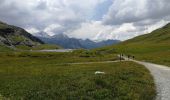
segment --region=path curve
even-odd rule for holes
[[[170,100],[170,67],[156,64],[145,62],[133,60],[130,59],[131,62],[132,61],[145,66],[145,67],[149,69],[154,78],[157,90],[157,95],[156,100]],[[130,60],[128,59],[125,57],[124,58],[125,60]]]

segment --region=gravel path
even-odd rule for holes
[[[170,67],[156,64],[145,62],[138,61],[134,60],[130,60],[133,61],[139,64],[143,65],[150,70],[150,71],[154,78],[157,90],[157,95],[156,100],[170,100]],[[125,60],[128,60],[126,57]]]
[[[53,64],[46,64],[49,65],[66,65],[64,64],[73,65],[80,65],[84,64],[82,65],[87,64],[100,64],[109,63],[120,62],[120,60],[115,60],[117,61],[104,61],[90,62],[86,62],[72,63],[67,63]],[[123,61],[123,60],[122,59],[122,61]]]
[[[86,64],[95,64],[100,63],[98,64],[102,63],[100,64],[106,63],[110,63],[119,62],[121,61],[118,60],[114,61],[102,61],[98,62],[100,61],[96,62],[87,62],[75,63],[69,63],[67,64],[73,65]]]

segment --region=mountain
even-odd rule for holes
[[[80,48],[84,48],[80,43],[78,39],[70,38],[67,36],[63,34],[59,34],[49,37],[37,37],[46,43],[51,44],[56,44],[62,46],[63,48],[76,49]]]
[[[88,39],[84,40],[82,40],[80,39],[79,41],[81,44],[82,45],[88,49],[99,48],[100,47],[107,46],[119,43],[121,41],[119,40],[107,40],[98,42],[94,42],[94,41]]]
[[[113,44],[121,42],[118,40],[108,40],[99,42],[95,42],[91,40],[87,39],[85,40],[73,38],[68,37],[67,35],[62,34],[58,34],[50,37],[37,37],[39,38],[46,43],[51,44],[56,44],[61,46],[65,48],[77,49],[80,48],[89,49],[96,48],[104,46],[112,45]]]
[[[31,47],[39,45],[45,43],[43,42],[39,39],[27,32],[23,29],[18,27],[6,24],[7,23],[0,22],[0,42],[1,48],[3,44],[3,46],[12,47],[14,48],[18,46],[24,46]]]

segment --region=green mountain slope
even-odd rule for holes
[[[18,27],[6,24],[7,23],[0,22],[0,46],[1,44],[0,48],[1,48],[5,46],[13,48],[18,47],[32,47],[37,46],[43,44],[43,42],[39,39],[33,36],[27,32],[23,29]]]
[[[156,42],[160,43],[158,42],[165,43],[170,42],[170,23],[165,26],[152,32],[148,34],[142,35],[129,40],[125,41],[125,43],[129,43],[140,42],[147,42],[158,43]]]
[[[135,56],[136,59],[143,60],[147,61],[161,64],[170,66],[170,24],[167,24],[167,25],[148,34],[142,35],[126,41],[121,43],[117,45],[110,46],[99,49],[97,50],[104,51],[110,53],[122,53],[127,55],[131,55]]]

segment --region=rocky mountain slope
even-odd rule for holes
[[[14,26],[6,24],[7,23],[0,22],[0,45],[11,47],[24,46],[32,47],[35,46],[39,45],[44,43],[44,42],[30,34],[30,33],[27,32],[23,29],[19,27]]]

